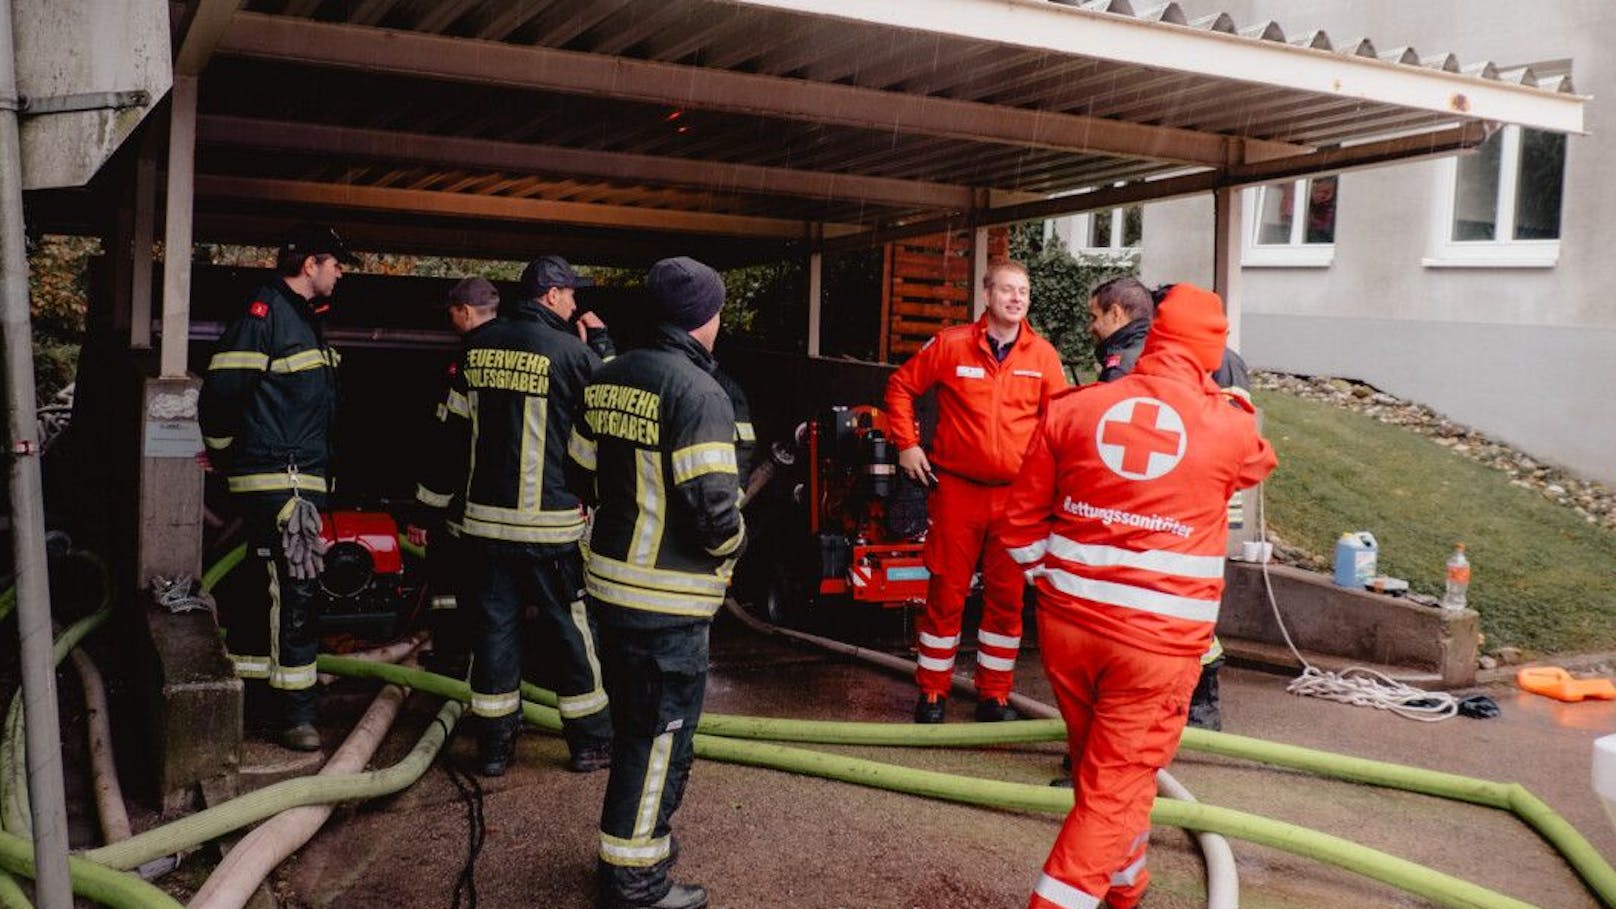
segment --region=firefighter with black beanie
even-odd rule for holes
[[[566,486],[566,444],[579,413],[585,383],[601,361],[571,326],[573,289],[585,283],[562,258],[551,256],[530,263],[519,285],[518,301],[464,333],[462,357],[452,366],[444,407],[449,433],[463,440],[440,446],[454,457],[439,459],[439,476],[423,483],[416,496],[422,504],[448,506],[453,492],[460,491],[460,526],[465,589],[472,597],[471,713],[478,718],[479,773],[488,777],[505,773],[520,727],[523,614],[530,603],[538,608],[537,637],[559,652],[556,692],[572,771],[588,772],[608,766],[612,731],[590,618],[584,603],[580,543],[586,525],[579,500]],[[452,299],[464,298],[485,306],[498,301],[494,287],[475,277],[456,286]]]
[[[705,264],[683,257],[656,262],[647,281],[653,318],[658,323],[654,344],[619,356],[598,370],[585,393],[584,413],[569,442],[574,490],[596,506],[586,565],[586,588],[599,622],[601,651],[615,732],[611,769],[601,817],[598,870],[600,906],[606,909],[699,909],[709,902],[703,887],[673,883],[669,872],[679,852],[670,829],[693,762],[693,737],[702,707],[708,661],[708,625],[722,601],[746,534],[738,505],[735,416],[729,397],[712,375],[717,365],[712,355],[724,293],[720,277]]]
[[[266,580],[263,625],[237,623],[228,645],[237,674],[244,679],[263,679],[282,696],[280,743],[291,750],[314,751],[321,745],[314,723],[317,707],[317,618],[314,603],[319,581],[318,514],[330,489],[331,429],[338,399],[338,353],[324,342],[323,318],[343,266],[358,262],[331,227],[305,224],[292,228],[279,251],[275,278],[249,295],[242,314],[226,327],[209,362],[200,395],[199,416],[206,447],[205,469],[221,471],[242,514],[250,552]],[[300,556],[289,557],[288,542]]]

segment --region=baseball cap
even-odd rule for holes
[[[674,325],[687,331],[700,327],[711,319],[720,309],[724,300],[724,287],[721,277],[710,267],[688,256],[659,260],[651,267],[647,283],[654,309],[660,321]]]
[[[533,260],[525,267],[519,280],[518,297],[522,300],[530,300],[543,296],[551,287],[568,288],[593,287],[593,279],[579,275],[566,260],[559,256],[547,255]]]
[[[479,308],[484,308],[498,305],[500,301],[499,293],[491,282],[481,276],[471,276],[463,279],[455,284],[449,291],[446,302],[448,306],[463,305]]]
[[[358,258],[350,252],[342,239],[331,226],[309,223],[301,223],[289,230],[281,247],[282,256],[304,256],[330,254],[346,265],[355,266],[359,264]]]

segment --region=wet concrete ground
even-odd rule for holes
[[[845,907],[849,909],[992,909],[1022,906],[1060,822],[1056,817],[973,808],[758,769],[698,761],[676,827],[684,851],[676,874],[709,887],[715,907]],[[1591,741],[1616,729],[1616,703],[1564,705],[1502,687],[1487,690],[1504,710],[1501,719],[1416,723],[1377,711],[1290,696],[1283,676],[1230,666],[1223,674],[1226,731],[1524,785],[1577,826],[1607,858],[1616,856],[1616,835],[1588,786]],[[1290,821],[1352,839],[1550,909],[1595,909],[1599,904],[1564,862],[1524,824],[1504,812],[1181,752],[1171,771],[1202,801]],[[321,907],[448,907],[468,850],[467,807],[440,766],[396,797],[339,811],[311,844],[278,872],[274,887],[283,905]],[[565,748],[556,736],[531,732],[521,738],[518,762],[504,778],[481,781],[487,834],[475,871],[479,907],[590,907],[602,773],[582,777],[564,771]],[[888,673],[752,633],[725,617],[715,628],[707,709],[712,712],[876,721],[906,721],[914,696],[909,683]],[[1277,850],[1235,841],[1244,907],[1275,909],[1430,905],[1398,890]],[[1035,745],[979,750],[835,749],[885,762],[1044,785],[1058,770],[1059,746]],[[1150,909],[1204,906],[1203,868],[1195,846],[1182,831],[1158,827],[1152,836]],[[419,696],[378,761],[389,763],[405,750],[435,706]],[[365,686],[345,681],[330,694],[327,713],[333,719],[363,709]],[[1023,653],[1019,690],[1045,701],[1051,697],[1034,652]],[[457,736],[446,759],[466,764],[473,752],[469,735]],[[972,704],[962,698],[950,705],[951,721],[968,723]],[[890,641],[902,638],[897,626],[883,629]]]

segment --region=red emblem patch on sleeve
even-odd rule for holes
[[[1106,368],[1111,368],[1119,366],[1122,361],[1121,355],[1113,354],[1107,360],[1105,364]]]
[[[249,308],[249,314],[258,318],[266,318],[269,311],[267,303],[260,301],[254,301]]]

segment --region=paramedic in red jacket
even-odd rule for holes
[[[1163,299],[1134,371],[1123,379],[1070,391],[1053,399],[1014,484],[1000,530],[1002,541],[1037,586],[1040,650],[1067,727],[1074,772],[1074,807],[1063,825],[1031,899],[1031,909],[1095,909],[1103,899],[1111,909],[1133,909],[1148,883],[1145,858],[1156,771],[1170,763],[1186,721],[1187,709],[1216,620],[1224,581],[1227,503],[1233,492],[1260,482],[1276,465],[1275,453],[1258,432],[1250,404],[1222,393],[1207,375],[1221,360],[1228,327],[1216,294],[1180,283]]]
[[[1018,717],[1008,703],[1021,636],[1024,577],[999,545],[987,545],[992,522],[1000,513],[1029,441],[1051,395],[1067,386],[1056,350],[1024,323],[1031,302],[1027,268],[1011,259],[992,263],[983,279],[987,310],[977,323],[943,329],[889,378],[885,401],[891,435],[899,451],[899,465],[911,479],[935,488],[928,501],[930,526],[923,556],[931,574],[925,612],[919,623],[916,723],[942,723],[960,639],[963,606],[980,559],[983,564],[984,607],[977,640],[977,721],[994,721]],[[930,454],[921,448],[914,399],[934,387],[937,391],[938,423]]]

